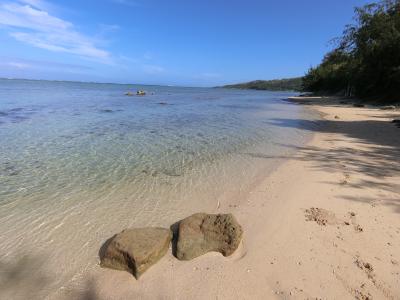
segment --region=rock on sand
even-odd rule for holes
[[[116,235],[110,239],[105,243],[100,251],[101,266],[114,269],[127,271],[133,274],[138,279],[148,268],[154,264],[166,254],[172,237],[172,233],[169,229],[159,228],[140,228],[136,229],[127,229]]]
[[[178,233],[178,237],[176,253],[177,258],[181,260],[189,260],[211,251],[215,251],[219,252],[225,256],[231,255],[238,247],[241,241],[243,232],[241,227],[232,214],[213,214],[197,213],[183,220],[179,224]]]

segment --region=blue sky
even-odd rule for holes
[[[329,43],[331,39],[340,35],[345,25],[352,22],[353,8],[371,2],[362,0],[306,0],[302,1],[288,0],[273,1],[265,0],[110,0],[53,1],[33,0],[0,0],[0,77],[66,80],[199,86],[209,86],[260,79],[270,79],[300,76],[311,66],[319,63],[324,54],[332,47]]]

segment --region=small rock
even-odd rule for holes
[[[243,232],[241,227],[232,214],[213,214],[197,213],[183,220],[179,224],[178,233],[178,237],[176,253],[177,258],[181,260],[190,260],[211,251],[215,251],[219,252],[225,256],[231,255],[238,247],[241,241]]]
[[[336,119],[340,119],[340,117],[336,115],[335,116],[334,118]]]
[[[100,250],[101,267],[104,267],[119,270],[124,270],[133,274],[137,279],[151,266],[164,256],[169,248],[172,237],[172,233],[169,229],[159,228],[139,228],[135,229],[126,229],[114,236],[105,243]]]

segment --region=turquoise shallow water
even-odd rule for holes
[[[304,108],[281,101],[294,93],[197,88],[188,88],[16,80],[0,80],[0,232],[0,260],[12,264],[27,253],[44,261],[38,271],[54,274],[40,293],[50,297],[62,288],[70,285],[88,270],[96,268],[98,247],[104,239],[128,226],[167,226],[190,213],[201,211],[229,210],[223,203],[244,197],[259,178],[272,171],[277,162],[276,156],[290,155],[290,146],[301,145],[309,136],[295,126],[302,119],[313,117]],[[144,97],[128,97],[123,94],[128,90],[145,89],[149,94]],[[276,119],[286,120],[292,126],[277,126]],[[22,280],[31,280],[29,275]]]

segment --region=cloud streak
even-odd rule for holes
[[[104,63],[111,63],[111,55],[108,51],[101,49],[95,45],[95,41],[88,37],[76,31],[73,24],[67,21],[52,15],[43,9],[46,7],[45,2],[38,0],[25,0],[17,2],[0,4],[0,24],[12,30],[9,34],[16,40],[30,45],[39,48],[54,52],[59,52],[71,54],[95,60]]]

